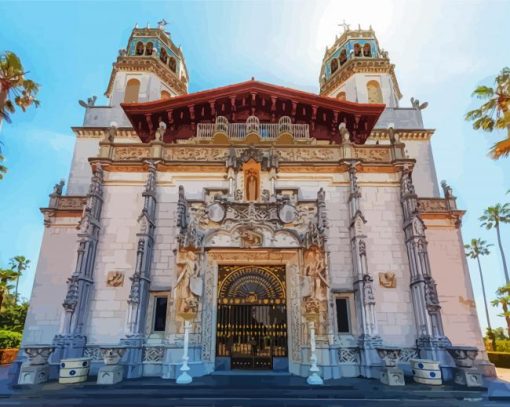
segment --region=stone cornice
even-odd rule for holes
[[[435,131],[434,129],[395,129],[395,132],[398,133],[399,139],[403,141],[408,140],[419,140],[423,141],[430,140]],[[389,131],[386,129],[379,129],[375,128],[377,129],[373,129],[368,139],[369,140],[389,140]]]
[[[182,95],[187,94],[187,83],[179,79],[176,73],[173,72],[155,56],[119,56],[113,66],[112,71],[105,95],[105,96],[110,97],[115,77],[118,71],[151,72],[157,75],[165,82]]]
[[[105,138],[105,132],[107,132],[109,128],[107,127],[72,127],[71,129],[77,138]],[[131,127],[121,127],[117,128],[115,137],[126,138],[133,138],[139,140],[136,131]]]
[[[320,92],[321,95],[328,94],[344,82],[353,75],[357,73],[386,73],[390,75],[395,89],[396,94],[399,100],[402,97],[396,77],[394,69],[395,65],[390,63],[389,59],[385,58],[353,58],[349,60],[330,77],[325,83],[321,85]]]
[[[463,215],[465,214],[465,211],[456,209],[455,198],[450,199],[440,198],[418,198],[418,203],[417,208],[421,218],[425,220],[447,220],[452,222],[455,227],[460,227]]]

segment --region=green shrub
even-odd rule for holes
[[[510,368],[510,353],[504,352],[487,352],[489,360],[497,367],[508,368]]]
[[[22,334],[17,332],[14,332],[6,330],[0,330],[0,349],[14,348],[18,348],[21,344]]]

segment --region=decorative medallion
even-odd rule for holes
[[[280,209],[278,213],[280,221],[285,224],[293,222],[296,218],[297,216],[297,212],[295,207],[291,205],[287,204],[284,204]]]
[[[212,203],[214,204],[209,205],[207,209],[207,214],[210,220],[214,222],[219,223],[224,219],[225,215],[225,210],[223,206],[221,204],[217,203]]]
[[[391,272],[382,272],[380,273],[379,274],[379,280],[380,286],[387,288],[396,288],[396,278],[395,273]]]

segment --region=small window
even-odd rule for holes
[[[144,45],[140,40],[136,45],[136,55],[143,55],[144,53]]]
[[[377,81],[373,80],[372,80],[367,83],[367,89],[368,103],[383,103],[383,99],[380,85]]]
[[[371,48],[369,43],[365,43],[363,47],[363,56],[366,57],[371,57]]]
[[[344,92],[339,92],[336,97],[339,100],[346,100],[346,93]]]
[[[176,62],[175,58],[171,57],[169,59],[169,68],[174,72],[176,72]]]
[[[356,57],[360,57],[362,54],[362,49],[360,44],[359,43],[355,43],[354,46],[354,56]]]
[[[146,55],[151,56],[153,53],[154,47],[152,42],[148,42],[146,46],[145,53]]]
[[[350,328],[349,307],[349,303],[348,298],[336,298],[336,306],[337,324],[337,328],[339,333],[350,333]]]
[[[159,98],[164,99],[169,99],[171,98],[171,94],[167,91],[166,90],[162,90],[161,93],[161,97]]]
[[[342,49],[341,53],[340,54],[339,61],[340,59],[340,65],[343,65],[347,60],[347,53],[346,49]]]
[[[127,103],[137,103],[138,101],[140,86],[140,81],[137,79],[129,79],[126,86],[124,98],[124,102]]]
[[[154,315],[154,319],[153,332],[164,332],[166,327],[167,304],[168,300],[167,297],[155,297]]]
[[[335,59],[333,59],[330,66],[332,75],[338,68],[338,61],[335,57]]]

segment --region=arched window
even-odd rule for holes
[[[171,57],[169,59],[169,68],[174,72],[176,72],[176,62],[175,58]]]
[[[368,101],[370,103],[383,103],[382,93],[381,90],[380,85],[377,81],[373,80],[372,80],[367,83],[367,87]]]
[[[369,43],[365,43],[363,47],[363,56],[366,57],[371,57],[371,48]]]
[[[360,57],[362,53],[361,47],[359,43],[355,43],[354,46],[354,56],[356,57]]]
[[[167,54],[166,50],[163,48],[161,48],[160,56],[160,60],[164,63],[166,64],[167,62],[168,57]]]
[[[152,42],[148,42],[146,46],[145,54],[150,56],[151,55],[153,54],[153,44]]]
[[[169,99],[171,98],[171,94],[167,91],[166,90],[162,90],[161,93],[161,99]]]
[[[124,102],[125,103],[134,103],[138,102],[139,93],[140,87],[140,81],[137,79],[130,79],[127,83],[125,91]]]
[[[144,53],[144,46],[142,42],[140,40],[136,45],[136,55],[143,55]]]
[[[336,97],[339,100],[346,100],[346,93],[344,92],[339,92]]]
[[[340,65],[343,65],[347,60],[347,53],[346,49],[343,49],[340,54],[339,58],[340,62]]]
[[[333,59],[330,65],[332,75],[338,68],[338,61],[335,57],[335,59]]]

